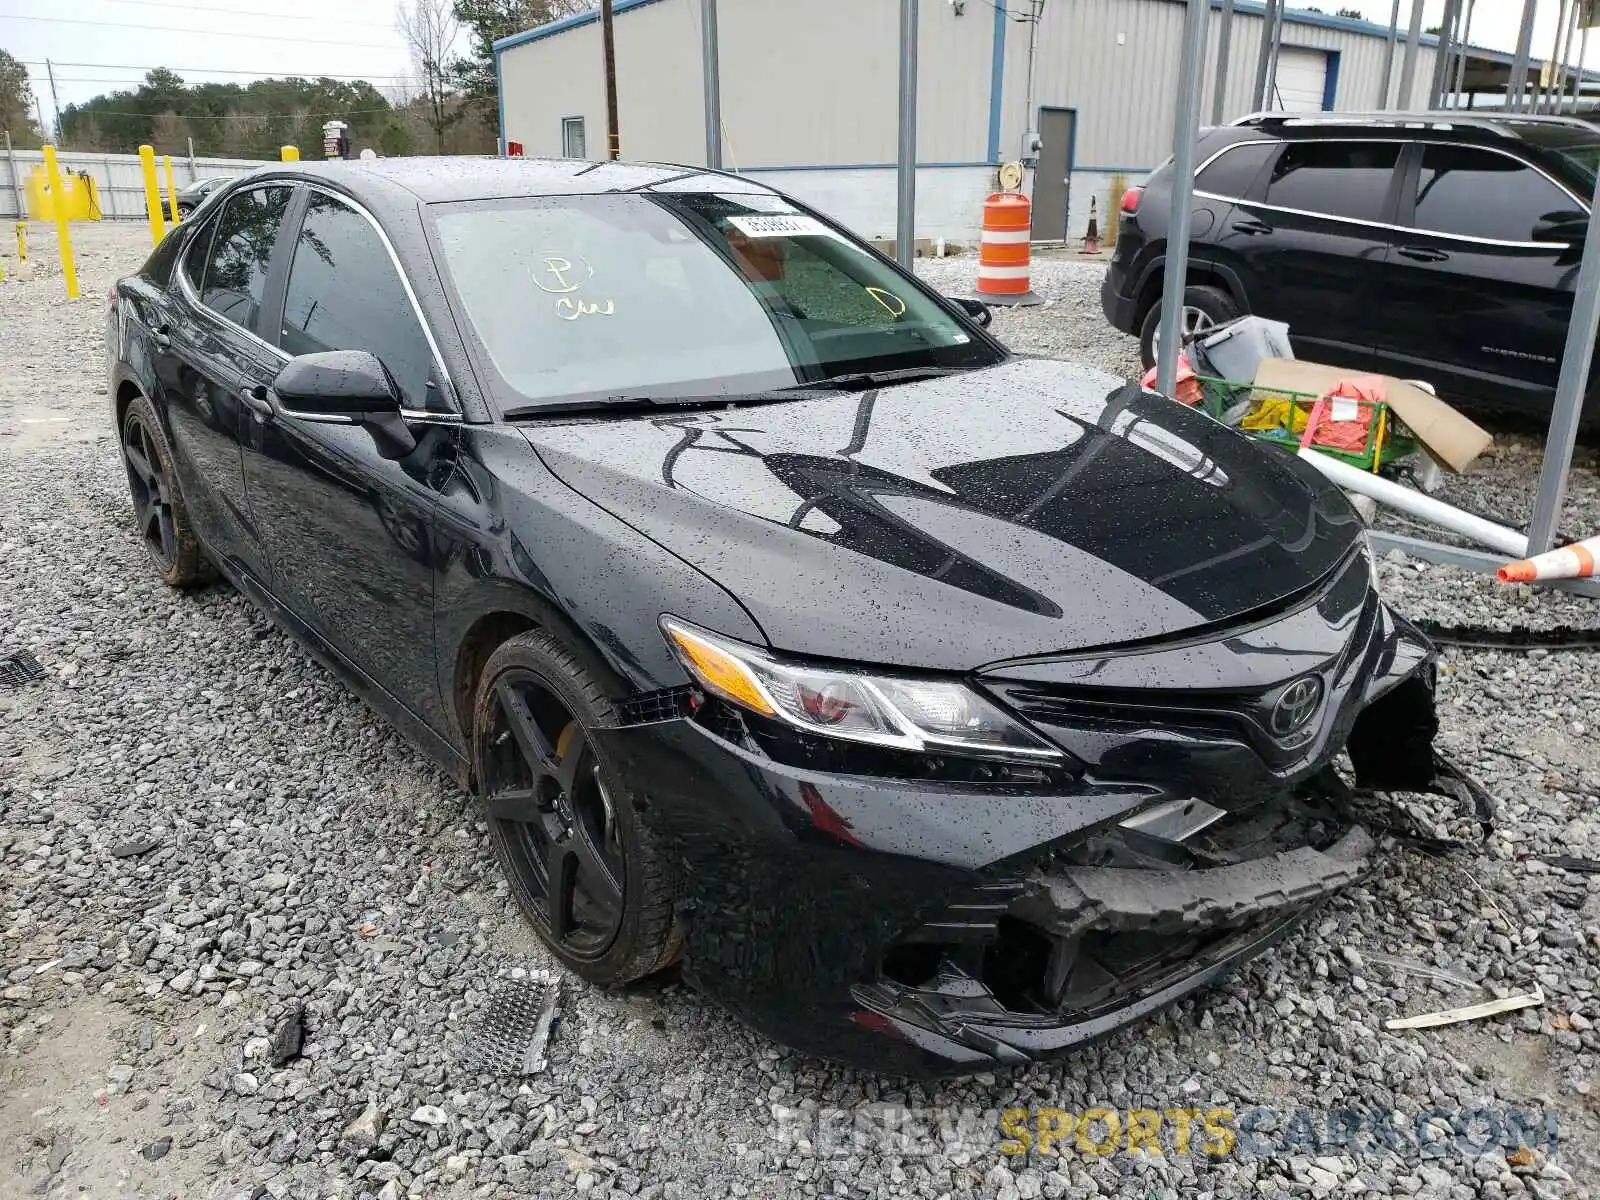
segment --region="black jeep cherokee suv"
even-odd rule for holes
[[[1572,118],[1489,116],[1455,113],[1299,116],[1266,113],[1202,132],[1198,148],[1184,326],[1189,333],[1248,311],[1289,323],[1297,351],[1304,357],[1432,381],[1445,397],[1529,412],[1549,409],[1556,381],[1600,154],[1600,130]],[[1171,160],[1125,196],[1116,247],[1102,287],[1102,305],[1113,326],[1140,337],[1144,362],[1153,363],[1171,196]],[[1600,390],[1591,390],[1590,411],[1600,404]]]

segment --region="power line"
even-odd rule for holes
[[[341,40],[263,34],[240,31],[228,31],[124,22],[0,13],[0,19],[63,23],[100,27],[110,27],[154,31],[246,38],[252,40],[262,40],[394,50],[400,48],[398,44],[365,43]]]
[[[191,13],[225,16],[253,16],[266,17],[278,20],[295,20],[312,21],[322,24],[346,24],[370,27],[391,28],[388,24],[381,22],[322,16],[297,14],[248,9],[213,8],[187,3],[180,3],[175,0],[100,0],[105,2],[175,9]]]
[[[238,69],[166,67],[160,65],[150,66],[80,62],[65,62],[53,59],[55,66],[79,69],[120,70],[144,72],[160,69],[169,70],[179,74],[220,74],[250,76],[264,78],[285,78],[289,77],[351,79],[399,79],[408,80],[413,77],[407,74],[384,75],[366,74],[350,74],[323,72],[300,73],[290,72],[268,72]],[[25,65],[42,67],[46,65],[45,60],[19,60]],[[141,79],[126,82],[142,82]]]

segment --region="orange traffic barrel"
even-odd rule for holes
[[[1030,288],[1031,205],[1027,197],[1014,193],[993,193],[985,200],[978,272],[977,296],[989,304],[1008,305],[1031,305],[1043,302]]]

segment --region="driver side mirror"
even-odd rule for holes
[[[1589,221],[1588,215],[1578,211],[1558,211],[1542,215],[1534,224],[1530,239],[1535,242],[1581,244],[1586,240]]]
[[[283,415],[317,423],[361,424],[369,430],[382,457],[389,459],[404,457],[415,449],[417,442],[401,416],[401,394],[384,364],[369,351],[337,350],[300,355],[287,362],[273,381],[271,390]]]
[[[986,329],[992,324],[993,312],[989,305],[982,301],[968,297],[954,297],[946,297],[980,327]]]

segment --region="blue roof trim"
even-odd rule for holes
[[[600,14],[598,7],[565,17],[538,27],[497,40],[492,44],[492,50],[497,53],[518,46],[557,35],[566,31],[599,22]],[[657,0],[615,0],[613,11],[617,15],[661,1]]]
[[[993,46],[991,70],[987,148],[987,158],[992,163],[999,163],[1000,151],[1007,27],[1008,23],[1007,0],[993,0]]]
[[[499,153],[503,157],[508,155],[508,143],[505,113],[505,103],[501,56],[499,50],[493,50],[493,60],[496,82]]]

